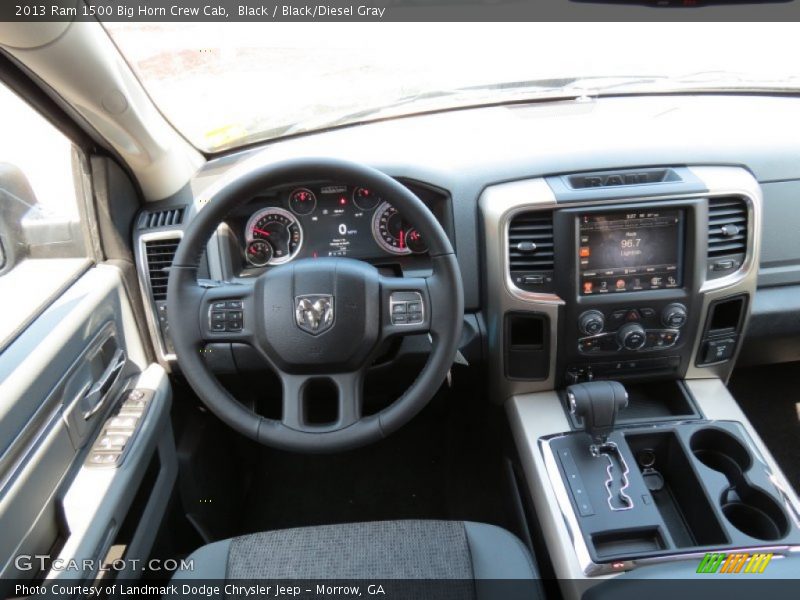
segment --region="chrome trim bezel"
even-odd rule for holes
[[[602,206],[624,203],[665,203],[728,196],[741,196],[748,206],[748,236],[745,259],[737,271],[718,279],[706,280],[707,266],[703,265],[704,279],[690,292],[701,295],[703,315],[707,312],[709,303],[716,299],[738,293],[754,294],[760,247],[762,216],[762,195],[758,183],[749,171],[739,166],[693,166],[688,169],[702,183],[705,190],[644,197],[626,195],[623,187],[613,199],[585,199],[559,204],[554,192],[544,177],[495,184],[485,188],[479,199],[479,208],[483,222],[486,263],[484,290],[488,318],[499,330],[489,338],[492,378],[497,384],[499,402],[513,395],[554,389],[558,349],[559,307],[567,302],[555,293],[535,293],[518,288],[511,279],[508,241],[510,221],[518,214],[528,212]],[[517,380],[506,377],[502,346],[502,320],[507,312],[533,311],[545,314],[550,318],[550,362],[547,380]],[[685,374],[686,378],[726,377],[735,361],[736,355],[728,362],[700,367],[695,366],[702,342],[702,327],[698,327],[695,340],[688,340],[692,345],[691,362]],[[697,233],[703,240],[708,235],[701,230]],[[750,302],[743,323],[749,318]]]
[[[136,261],[139,277],[140,290],[143,296],[148,329],[155,346],[157,357],[163,366],[177,360],[175,353],[168,353],[158,324],[157,310],[153,296],[149,278],[149,268],[147,263],[146,242],[170,239],[177,239],[180,245],[183,235],[183,231],[178,229],[145,232],[140,235],[138,241]]]
[[[290,262],[299,255],[304,243],[304,230],[296,214],[291,211],[275,206],[269,206],[258,210],[251,215],[248,220],[245,227],[245,247],[251,242],[257,239],[262,240],[265,238],[256,238],[252,236],[251,231],[256,222],[268,214],[275,214],[284,217],[293,223],[297,228],[299,232],[299,241],[297,247],[293,252],[289,252],[285,257],[275,257],[273,247],[273,256],[267,264],[269,266],[281,265]]]

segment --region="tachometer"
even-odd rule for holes
[[[262,240],[268,243],[272,249],[273,255],[266,264],[274,265],[286,263],[296,256],[302,246],[303,238],[303,231],[295,215],[281,208],[266,208],[257,212],[250,217],[246,226],[245,233],[248,244],[255,240]]]
[[[378,244],[384,249],[394,254],[401,255],[428,251],[421,236],[407,221],[402,218],[395,207],[385,202],[378,207],[373,217],[372,224],[373,236]]]

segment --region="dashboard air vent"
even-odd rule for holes
[[[180,225],[183,219],[184,212],[184,208],[176,208],[167,210],[146,212],[140,222],[140,229],[149,229],[170,226]]]
[[[748,210],[746,202],[741,197],[721,197],[708,199],[708,267],[711,277],[721,276],[741,266],[746,252],[748,233]]]
[[[512,279],[518,287],[532,291],[552,291],[554,262],[553,211],[531,211],[514,216],[509,224],[508,237],[509,266]]]
[[[145,249],[147,264],[149,282],[153,300],[158,301],[165,300],[167,295],[167,286],[170,268],[180,240],[178,237],[165,239],[151,240],[145,242]]]

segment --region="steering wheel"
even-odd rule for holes
[[[211,190],[184,232],[169,273],[167,311],[178,365],[194,391],[210,410],[233,429],[264,445],[300,452],[328,452],[349,449],[377,441],[404,425],[430,401],[450,369],[457,351],[463,319],[463,292],[460,272],[451,243],[434,215],[412,192],[392,178],[371,167],[341,160],[308,158],[272,163],[252,159]],[[429,277],[387,277],[369,263],[347,258],[298,259],[270,269],[252,280],[225,281],[211,287],[200,287],[197,280],[199,261],[207,241],[227,214],[265,189],[305,180],[329,180],[370,189],[392,204],[423,235],[429,249],[432,273]],[[200,353],[207,343],[248,344],[262,356],[282,381],[282,419],[269,419],[255,413],[233,398],[210,371]],[[382,411],[365,417],[362,413],[364,377],[383,341],[390,337],[429,332],[433,346],[422,371],[401,397]],[[336,421],[324,424],[309,422],[305,394],[311,382],[322,380],[332,384],[338,396]]]

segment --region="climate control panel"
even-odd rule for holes
[[[581,354],[592,355],[667,349],[673,347],[680,337],[680,330],[688,320],[687,308],[681,303],[671,303],[659,311],[652,308],[616,308],[604,311],[593,309],[579,314],[577,326],[580,333],[578,340],[578,349]]]

